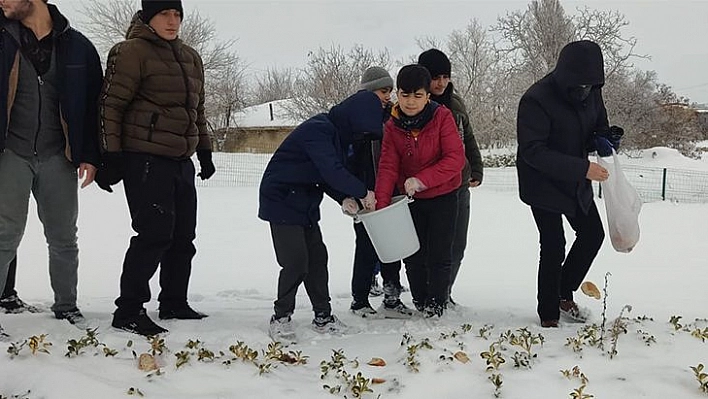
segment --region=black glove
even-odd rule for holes
[[[594,143],[597,153],[601,157],[608,157],[612,155],[613,148],[612,144],[606,137],[599,135],[594,135]]]
[[[215,167],[212,161],[212,152],[209,150],[197,150],[197,157],[199,161],[200,167],[200,171],[197,175],[202,179],[200,180],[206,180],[213,176],[216,171]]]
[[[110,193],[113,193],[111,186],[116,184],[122,180],[123,176],[123,160],[121,152],[108,152],[103,154],[101,165],[99,167],[96,174],[95,181],[100,188]]]
[[[598,132],[597,135],[606,138],[610,143],[615,150],[619,150],[621,140],[624,134],[623,128],[613,125],[607,130],[602,132]]]

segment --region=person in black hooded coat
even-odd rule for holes
[[[540,235],[540,258],[538,275],[537,310],[543,327],[557,327],[560,313],[575,321],[585,321],[589,315],[574,302],[573,295],[585,277],[604,240],[604,231],[593,197],[591,181],[605,181],[609,172],[597,164],[588,160],[588,153],[596,150],[595,137],[608,135],[610,131],[607,115],[602,96],[604,81],[603,58],[600,47],[596,43],[584,40],[570,43],[562,49],[555,69],[528,89],[521,99],[518,110],[517,125],[518,150],[516,162],[521,200],[530,206]],[[577,235],[566,257],[565,238],[561,216],[565,216]]]
[[[267,166],[261,181],[259,193],[259,218],[269,222],[277,260],[281,267],[278,283],[278,297],[274,304],[274,314],[271,319],[269,333],[274,340],[284,342],[295,338],[290,316],[294,313],[296,293],[300,285],[304,283],[315,314],[312,327],[319,332],[336,332],[346,327],[332,314],[328,287],[327,252],[319,226],[320,212],[319,207],[325,193],[341,204],[347,199],[357,199],[364,208],[373,210],[375,204],[374,193],[367,189],[367,185],[346,169],[348,147],[358,141],[381,139],[383,132],[383,111],[380,100],[373,92],[359,91],[332,108],[329,112],[317,115],[304,122],[289,134],[273,155]]]

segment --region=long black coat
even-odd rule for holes
[[[571,216],[575,215],[578,208],[586,215],[593,199],[592,185],[586,176],[589,167],[588,152],[595,150],[593,140],[594,133],[608,129],[608,122],[601,89],[604,84],[603,58],[599,46],[589,41],[572,42],[562,50],[555,69],[528,89],[520,101],[517,120],[518,149],[516,162],[521,200],[530,206]],[[590,94],[584,101],[572,99],[570,89],[580,85],[593,85]]]
[[[320,220],[319,207],[325,192],[340,203],[345,197],[364,198],[367,193],[367,187],[363,182],[346,169],[347,153],[349,146],[358,141],[380,140],[382,136],[382,127],[383,110],[379,99],[373,92],[359,91],[331,109],[329,113],[316,115],[299,125],[283,142],[276,151],[266,167],[260,186],[258,215],[261,219],[277,224],[312,226]]]

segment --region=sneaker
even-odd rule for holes
[[[67,320],[71,324],[81,329],[86,329],[89,327],[87,321],[78,308],[74,307],[74,308],[68,310],[62,311],[54,311],[55,318],[61,320]]]
[[[10,342],[11,340],[11,339],[10,335],[6,333],[2,327],[1,325],[0,328],[0,342]]]
[[[177,308],[159,308],[159,319],[164,320],[172,319],[187,320],[195,320],[202,319],[208,317],[208,315],[204,313],[196,311],[187,304]]]
[[[573,300],[569,300],[561,299],[559,304],[559,308],[561,316],[571,322],[584,323],[590,318],[591,312],[586,308],[580,308]]]
[[[364,302],[361,302],[354,300],[350,307],[350,311],[354,314],[363,318],[375,318],[378,316],[377,311],[373,309],[373,308],[368,301]]]
[[[372,282],[370,287],[369,296],[372,297],[376,297],[380,296],[384,294],[384,290],[383,289],[379,283],[377,277],[374,275],[372,278]]]
[[[384,301],[379,308],[378,311],[384,318],[393,319],[410,319],[413,315],[413,310],[408,307],[399,299],[395,302],[391,304]]]
[[[319,316],[315,317],[312,322],[312,326],[313,330],[319,333],[323,334],[327,333],[332,334],[345,334],[348,330],[348,326],[340,321],[335,315],[323,316],[325,317]]]
[[[270,320],[268,333],[271,339],[275,342],[279,342],[283,344],[294,344],[296,341],[296,336],[293,324],[290,316],[278,318],[273,315]]]
[[[17,314],[25,312],[34,313],[40,313],[41,309],[37,307],[30,305],[23,301],[16,295],[12,295],[5,298],[0,299],[0,308],[6,313],[11,314]]]
[[[141,309],[137,315],[125,317],[119,317],[114,313],[112,324],[112,327],[125,331],[149,337],[152,336],[168,332],[168,330],[161,327],[153,322],[146,313],[145,309]]]
[[[559,326],[559,321],[554,319],[550,320],[542,320],[541,323],[541,327],[546,328],[558,328]]]
[[[436,303],[431,303],[427,305],[426,305],[422,312],[424,318],[429,318],[438,317],[438,318],[442,316],[444,312],[444,306]]]
[[[416,310],[421,313],[424,313],[425,307],[425,306],[423,303],[413,300],[413,304]]]

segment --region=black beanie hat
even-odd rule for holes
[[[429,49],[419,55],[418,62],[421,65],[427,68],[433,78],[442,75],[451,76],[451,64],[449,58],[441,51],[437,49]]]
[[[148,24],[153,17],[164,10],[175,9],[180,12],[180,18],[183,19],[184,15],[182,4],[181,0],[142,0],[142,12],[141,17],[144,23]]]

